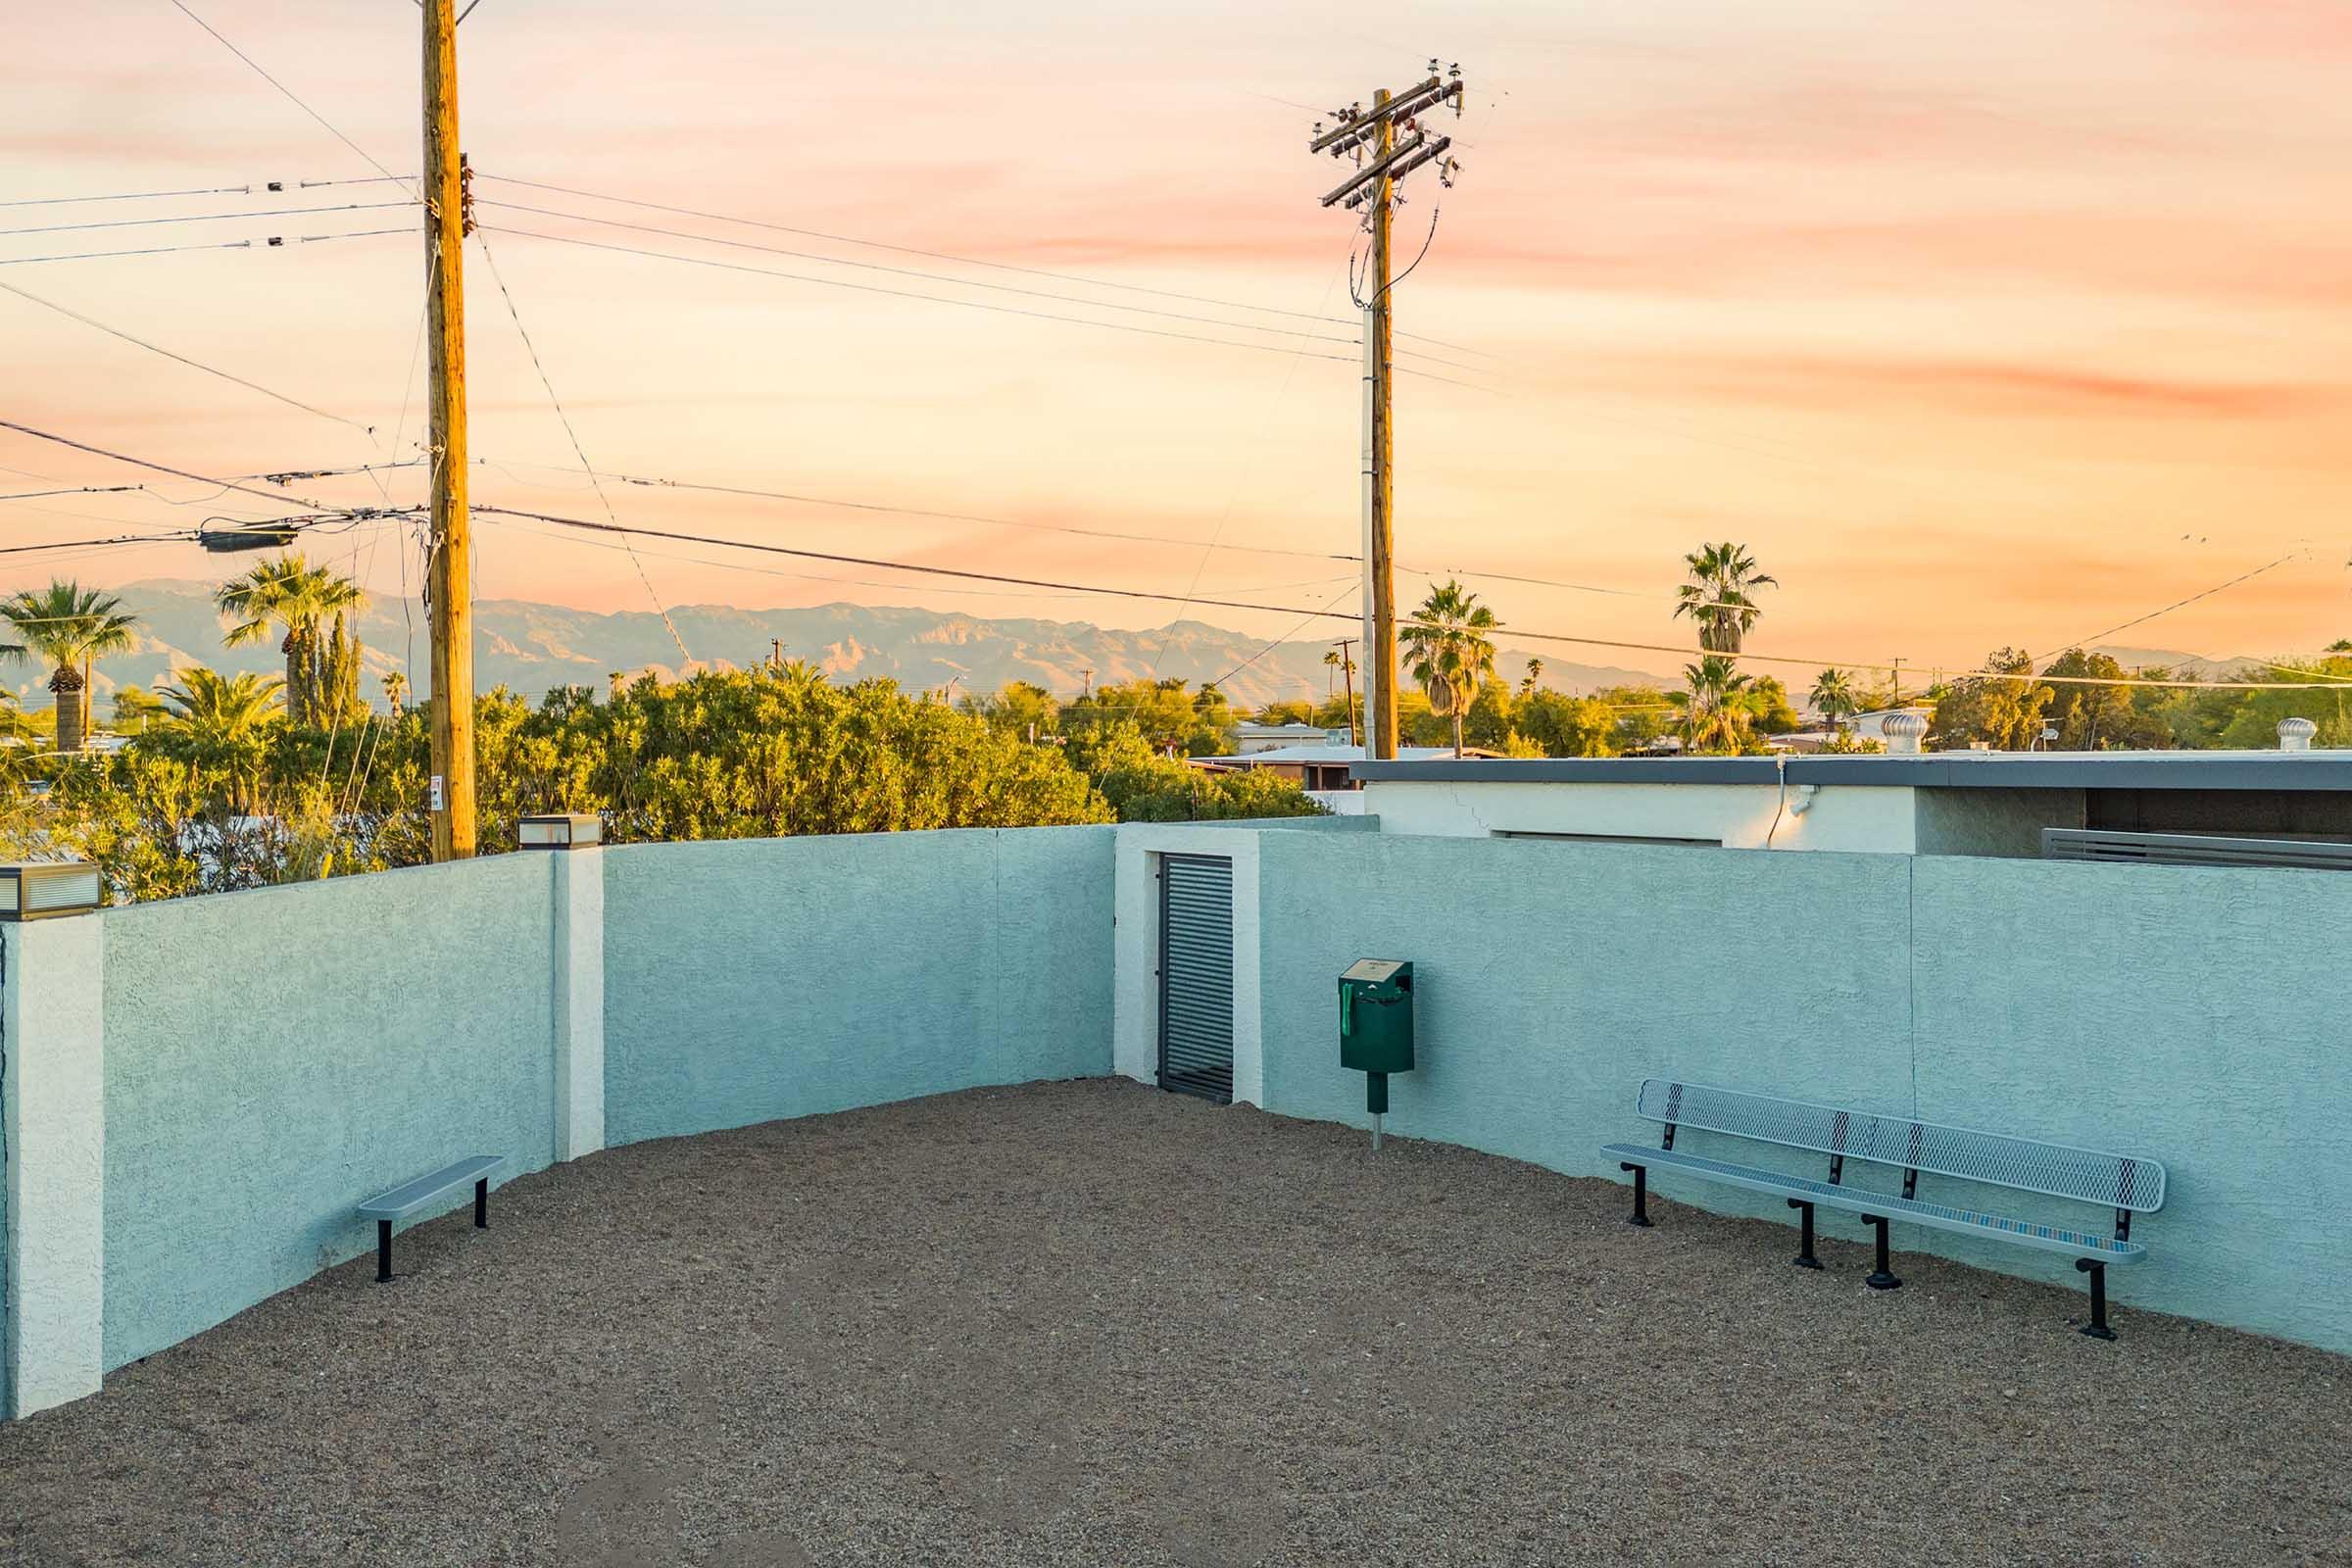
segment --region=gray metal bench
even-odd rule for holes
[[[474,1188],[474,1223],[477,1228],[487,1228],[488,1176],[504,1165],[505,1155],[481,1154],[466,1158],[364,1201],[356,1208],[360,1218],[375,1220],[377,1231],[377,1283],[392,1280],[392,1236],[394,1223],[417,1213],[447,1193],[470,1181]]]
[[[2143,1261],[2147,1249],[2130,1239],[2131,1216],[2162,1208],[2167,1174],[2159,1161],[1832,1106],[1651,1078],[1640,1086],[1636,1114],[1665,1126],[1662,1148],[1610,1143],[1600,1150],[1634,1177],[1633,1224],[1647,1227],[1645,1173],[1653,1167],[1779,1197],[1800,1211],[1800,1267],[1821,1268],[1814,1254],[1814,1211],[1817,1206],[1853,1212],[1875,1228],[1875,1269],[1865,1283],[1882,1291],[1901,1285],[1888,1266],[1888,1219],[2073,1256],[2077,1269],[2089,1274],[2091,1320],[2082,1333],[2112,1340],[2106,1314],[2105,1267]],[[2112,1208],[2113,1236],[1928,1202],[1915,1195],[1922,1173]],[[1674,1150],[1677,1128],[1690,1128],[1830,1156],[1826,1180],[1815,1180]],[[1848,1159],[1902,1169],[1902,1196],[1855,1191],[1841,1185]]]

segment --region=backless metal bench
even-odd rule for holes
[[[2145,1259],[2146,1248],[2130,1239],[2131,1217],[2162,1208],[2167,1174],[2159,1161],[1844,1108],[1651,1078],[1638,1091],[1636,1114],[1664,1126],[1662,1148],[1610,1143],[1600,1150],[1634,1177],[1633,1224],[1647,1227],[1645,1174],[1653,1166],[1746,1190],[1780,1196],[1800,1212],[1799,1267],[1821,1268],[1813,1250],[1816,1206],[1850,1211],[1875,1228],[1875,1268],[1865,1284],[1885,1291],[1901,1285],[1889,1267],[1887,1226],[1890,1219],[2073,1256],[2076,1268],[2089,1275],[2091,1317],[2082,1334],[2113,1340],[2106,1313],[2105,1269]],[[2114,1212],[2113,1236],[1925,1201],[1915,1195],[1923,1174],[2098,1205]],[[1829,1156],[1827,1180],[1814,1180],[1675,1150],[1677,1128],[1690,1128]],[[1848,1159],[1903,1170],[1901,1197],[1848,1189],[1841,1184]]]
[[[477,1228],[487,1228],[487,1200],[489,1176],[505,1163],[504,1155],[482,1154],[469,1156],[365,1201],[356,1208],[360,1218],[375,1220],[377,1231],[377,1283],[392,1281],[392,1239],[394,1223],[425,1208],[442,1195],[469,1181],[474,1186],[474,1223]]]

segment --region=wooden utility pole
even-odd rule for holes
[[[460,144],[453,0],[423,0],[423,159],[429,356],[430,531],[428,564],[431,656],[431,808],[433,859],[470,858],[476,850],[474,715],[463,268],[464,237],[472,225]]]
[[[1391,306],[1391,242],[1395,182],[1387,168],[1396,151],[1396,121],[1385,113],[1393,95],[1383,88],[1374,94],[1376,178],[1370,203],[1371,254],[1363,326],[1366,397],[1362,556],[1367,565],[1365,611],[1368,662],[1365,726],[1370,736],[1369,758],[1394,760],[1397,745],[1396,657],[1394,557],[1393,331]]]
[[[1451,139],[1421,130],[1416,117],[1450,101],[1458,116],[1463,90],[1458,65],[1442,77],[1433,59],[1428,78],[1401,94],[1376,90],[1370,110],[1334,111],[1340,125],[1326,132],[1319,122],[1308,150],[1355,157],[1359,172],[1323,198],[1322,206],[1361,207],[1370,236],[1370,262],[1360,286],[1364,346],[1362,477],[1364,589],[1362,600],[1367,755],[1374,760],[1395,759],[1398,745],[1396,645],[1394,565],[1392,221],[1399,182],[1416,169],[1438,162],[1442,180],[1448,185],[1457,165],[1448,155]]]

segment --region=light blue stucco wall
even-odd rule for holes
[[[606,852],[606,1065],[608,1141],[614,1145],[859,1106],[981,1085],[1105,1074],[1111,1061],[1113,828],[1092,826],[815,837],[615,848]]]
[[[1266,835],[1261,840],[1261,973],[1267,1109],[1362,1123],[1363,1079],[1337,1066],[1335,976],[1355,957],[1414,959],[1419,1067],[1392,1081],[1391,1131],[1485,1149],[1569,1173],[1625,1179],[1595,1152],[1603,1141],[1654,1142],[1657,1129],[1630,1113],[1640,1078],[1666,1075],[2150,1155],[2169,1167],[2169,1205],[2134,1225],[2152,1259],[2114,1275],[2118,1299],[2352,1352],[2352,1058],[2338,995],[2311,955],[2352,915],[2352,878],[2321,872],[2080,865],[1998,859],[1760,853],[1402,837]],[[2079,1285],[2066,1261],[1896,1226],[1896,1246]],[[1784,1204],[1665,1175],[1656,1184],[1671,1199],[1788,1222]],[[1818,1175],[1809,1158],[1693,1134],[1677,1146]],[[2092,1208],[2013,1197],[2033,1216],[2100,1223]],[[1900,1173],[1859,1166],[1850,1182],[1894,1191]],[[1988,1196],[1929,1178],[1922,1195]],[[1860,1237],[1863,1227],[1824,1215],[1824,1232]]]
[[[553,1151],[552,855],[517,856],[106,911],[105,1364],[110,1369],[177,1342],[372,1246],[373,1228],[351,1214],[359,1200],[470,1152],[505,1153],[509,1176],[549,1164]]]

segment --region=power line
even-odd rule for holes
[[[486,238],[479,240],[493,279],[561,423],[584,470],[589,472],[598,497],[612,524],[617,528],[617,517],[580,443],[575,427],[564,410],[508,288]],[[628,554],[661,619],[677,646],[683,660],[691,663],[693,658],[632,547]]]
[[[748,563],[648,548],[639,553],[649,557],[708,566],[723,570],[812,582],[873,588],[888,591],[903,589],[906,584],[763,566]],[[628,551],[630,545],[582,537],[577,532],[530,527],[504,515],[484,517],[485,522],[530,536],[605,551]],[[1085,589],[1048,594],[1019,590],[940,584],[935,591],[987,598],[1032,600],[1069,600],[1095,597],[1093,591]],[[1267,585],[1235,591],[1251,592],[1319,587],[1341,579],[1336,577]],[[1352,573],[1346,580],[1352,583]]]
[[[227,242],[188,244],[86,253],[70,253],[31,257],[0,258],[0,266],[19,265],[232,249],[277,248],[281,242],[276,236],[264,241],[249,239]],[[413,228],[399,227],[294,237],[292,243],[304,244],[329,240],[370,237],[387,234],[416,232]]]
[[[255,241],[249,239],[230,242],[207,243],[142,248],[90,253],[74,253],[44,256],[0,259],[0,266],[165,254],[179,252],[254,248]]]
[[[481,224],[476,231],[510,234],[612,252],[889,296],[1091,327],[1204,343],[1224,347],[1286,354],[1293,352],[1279,345],[1236,341],[1153,327],[1096,320],[976,301],[951,299],[911,291],[775,270],[537,231]],[[1353,363],[1353,357],[1319,353],[1308,357],[1340,363]]]
[[[178,477],[261,497],[279,505],[294,506],[307,513],[355,515],[349,509],[334,509],[299,496],[256,489],[238,482],[224,480],[119,453],[32,427],[16,421],[0,418],[0,427],[104,458]]]
[[[336,204],[263,210],[244,213],[225,213],[148,218],[4,229],[0,229],[0,237],[188,222],[231,220],[313,214],[368,211],[417,206],[414,201]]]
[[[13,555],[46,551],[192,540],[196,537],[193,529],[170,533],[149,535],[121,535],[96,539],[0,547],[0,555]],[[16,624],[32,624],[32,620],[22,620]]]
[[[1295,335],[1293,328],[1277,325],[1262,325],[1148,307],[1091,300],[1068,294],[956,277],[952,275],[829,257],[814,253],[695,233],[658,226],[505,202],[482,200],[476,206],[602,225],[695,242],[745,250],[932,282],[954,287],[983,289],[1107,311],[1119,311],[1232,329]],[[1310,334],[1317,341],[1351,344],[1354,338]]]
[[[252,194],[254,187],[250,184],[236,186],[63,197],[15,199],[0,201],[0,208],[80,204],[115,201],[171,198],[215,194]]]
[[[175,7],[318,124],[387,178],[397,183],[406,183],[284,84],[180,0],[170,0]]]
[[[1189,549],[1204,548],[1213,542],[1198,538],[1043,522],[992,514],[969,514],[803,493],[606,470],[591,475],[642,487],[734,496],[904,516],[915,519],[969,523],[1119,542],[1144,543]],[[1455,565],[1428,567],[1400,564],[1399,569],[1430,577],[1444,575],[1657,602],[1679,602],[1679,595],[1657,591],[1630,589]],[[1248,554],[1360,564],[1360,554],[1261,544],[1216,541],[1217,552]],[[478,465],[503,468],[512,466],[568,473],[589,471],[561,466],[476,458]]]
[[[0,281],[0,289],[157,355],[261,394],[289,407],[372,435],[372,427],[323,410],[245,378],[192,359],[5,281]]]
[[[1323,315],[1162,289],[981,259],[785,224],[766,220],[517,178],[481,171],[476,175],[504,183],[705,220],[760,228],[843,244],[1119,291],[1342,325],[1354,323]],[[1463,352],[1480,353],[1484,351],[1421,336],[1415,339]]]
[[[2086,638],[2063,645],[2067,648],[2082,648],[2101,642],[2109,637],[2228,590],[2307,555],[2307,551],[2300,548],[2239,575]],[[2040,658],[2050,657],[2046,651]]]
[[[1301,615],[1305,619],[1359,620],[1359,616],[1344,612],[1184,596],[1152,590],[1040,579],[842,554],[591,520],[518,509],[486,506],[476,509],[487,514],[520,517],[576,529],[667,539],[941,577],[1095,594],[1109,597]],[[1738,653],[1717,655],[1710,650],[1539,631],[1503,623],[1493,630],[1518,640],[1668,654],[1686,658],[1723,657],[1737,662],[1818,666],[1837,665],[1878,670],[1894,667],[1884,662]],[[2341,683],[2282,683],[2180,680],[2159,678],[2041,676],[2036,678],[2059,684],[2249,691],[2329,689]],[[1951,672],[1954,678],[2016,678],[2003,671],[1964,670]]]
[[[102,486],[85,486],[0,495],[0,502],[16,502],[53,497],[82,494],[106,494],[131,492],[145,489],[138,485]]]

